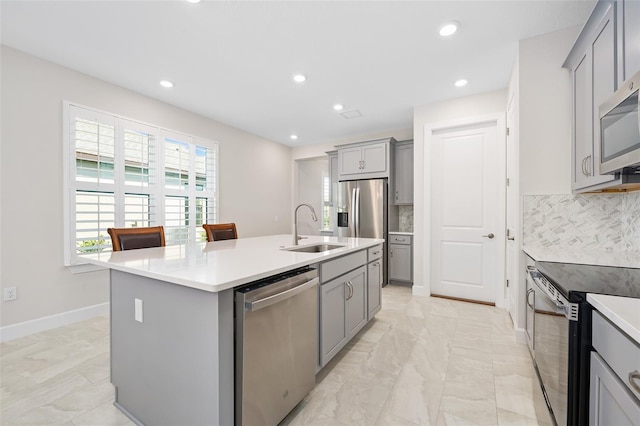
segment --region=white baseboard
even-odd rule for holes
[[[36,333],[67,325],[102,315],[109,315],[109,302],[95,305],[70,311],[48,316],[11,325],[0,328],[0,342],[4,342]]]
[[[523,344],[527,344],[527,340],[526,333],[525,329],[521,328],[515,328],[515,338],[517,343]]]
[[[419,296],[426,297],[430,296],[430,294],[429,289],[423,286],[416,286],[415,283],[412,287],[412,294],[415,296]]]

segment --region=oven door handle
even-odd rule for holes
[[[561,294],[554,296],[544,285],[540,283],[537,276],[542,274],[534,268],[529,268],[528,273],[536,286],[562,313],[565,317],[572,321],[578,321],[578,305],[570,302],[564,298]]]

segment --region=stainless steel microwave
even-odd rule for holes
[[[640,120],[639,103],[640,71],[622,84],[620,88],[605,102],[599,108],[600,128],[600,174],[610,174],[614,173],[631,174],[638,173],[640,166]]]

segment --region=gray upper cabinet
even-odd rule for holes
[[[411,141],[398,142],[395,146],[395,153],[393,177],[394,192],[392,199],[394,205],[412,205],[413,203],[413,142]]]
[[[390,175],[392,152],[392,145],[395,144],[395,139],[389,138],[338,146],[338,170],[339,180],[348,180],[378,178],[388,178]]]
[[[599,175],[600,157],[600,132],[599,107],[624,81],[640,70],[640,2],[635,0],[599,1],[596,4],[563,66],[571,70],[572,86],[572,188],[573,192],[589,192],[607,190],[624,189],[624,185],[634,181],[628,176],[618,174]]]
[[[617,49],[618,42],[616,34],[616,10],[619,5],[615,2],[601,2],[596,5],[564,65],[571,69],[572,83],[572,150],[573,154],[572,175],[572,190],[578,192],[606,189],[619,183],[614,175],[599,175],[600,154],[599,147],[600,142],[599,105],[616,90],[618,81],[616,71],[619,61]]]
[[[622,35],[623,41],[621,50],[624,60],[624,74],[620,81],[624,81],[640,70],[640,1],[634,0],[625,0],[618,11],[619,21],[623,24],[619,27],[619,31]]]

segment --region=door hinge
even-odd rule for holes
[[[506,282],[506,286],[508,289],[509,285],[509,281],[507,278]]]
[[[510,179],[508,178],[506,178],[506,186],[509,186],[510,184]]]
[[[506,135],[509,136],[510,134],[510,128],[508,127],[506,127]]]

